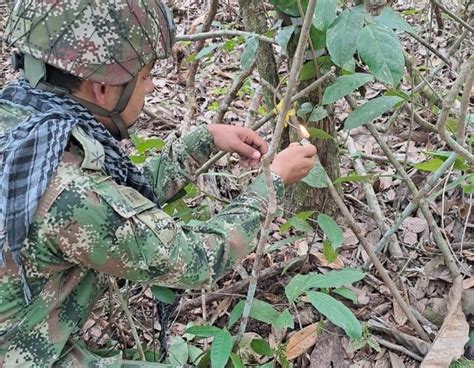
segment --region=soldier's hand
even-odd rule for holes
[[[215,146],[222,151],[231,152],[239,154],[242,166],[254,166],[258,164],[261,158],[268,150],[267,143],[256,133],[252,130],[248,128],[234,126],[221,124],[211,124],[207,126],[209,131],[213,137]]]
[[[292,143],[290,146],[276,155],[270,167],[271,171],[277,173],[282,179],[284,184],[287,185],[295,183],[305,177],[314,166],[314,159],[317,152],[315,145],[301,145],[298,143]]]

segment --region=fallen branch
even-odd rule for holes
[[[377,336],[374,336],[375,340],[381,345],[388,348],[389,349],[402,353],[416,360],[421,362],[424,358],[420,356],[419,355],[414,353],[402,346],[392,343]]]
[[[247,288],[250,282],[250,278],[246,278],[228,287],[212,293],[208,292],[206,296],[206,303],[208,304],[219,300],[223,297],[230,296],[234,296],[246,288]],[[279,275],[284,270],[299,266],[306,259],[306,255],[301,257],[293,258],[288,261],[278,263],[266,269],[262,270],[259,276],[260,281]],[[201,296],[196,298],[192,299],[185,302],[181,305],[180,312],[185,312],[197,308],[201,306]]]
[[[278,44],[274,39],[257,33],[244,31],[234,30],[221,30],[217,31],[204,32],[188,35],[180,35],[176,37],[176,41],[192,41],[205,40],[210,38],[229,37],[241,36],[248,37],[255,37],[264,42],[272,44]]]

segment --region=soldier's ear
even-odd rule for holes
[[[120,96],[121,86],[115,86],[107,85],[100,83],[85,81],[91,84],[87,87],[90,91],[90,94],[93,100],[91,102],[105,109],[110,110],[114,108]]]

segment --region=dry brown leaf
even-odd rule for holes
[[[430,350],[419,367],[431,368],[438,367],[448,367],[452,361],[463,355],[465,343],[468,341],[469,327],[461,306],[461,299],[463,290],[462,281],[462,276],[458,276],[454,281],[448,296],[448,313],[434,342]]]
[[[310,325],[299,331],[290,338],[285,351],[285,355],[289,360],[293,360],[301,355],[309,348],[313,346],[316,342],[317,338],[317,333],[318,325],[319,324],[315,323]]]
[[[427,225],[427,224],[426,220],[421,218],[415,217],[408,217],[402,222],[402,227],[406,229],[410,232],[416,233],[420,233],[424,231]]]
[[[405,365],[400,357],[394,353],[390,351],[389,350],[389,354],[391,366],[393,368],[405,368]]]
[[[344,264],[340,256],[337,256],[336,260],[333,262],[329,263],[322,252],[310,251],[310,256],[315,263],[322,266],[330,268],[335,270],[339,270],[343,268]]]
[[[469,278],[463,281],[463,289],[469,289],[474,287],[474,277],[470,277],[472,278]]]
[[[398,302],[394,299],[393,300],[393,312],[394,318],[396,322],[399,326],[403,326],[407,321],[408,319],[406,315],[400,306]]]
[[[417,243],[417,237],[416,233],[408,231],[405,231],[403,234],[403,240],[405,244],[409,245],[413,245]]]

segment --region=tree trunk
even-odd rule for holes
[[[264,2],[260,0],[239,0],[239,5],[245,28],[248,31],[263,34],[268,31],[267,21],[264,6]],[[279,85],[279,80],[277,67],[274,52],[271,44],[260,42],[256,57],[257,69],[261,77],[275,87]],[[274,99],[273,92],[264,86],[263,93],[267,107],[271,110],[274,106],[273,99]]]

